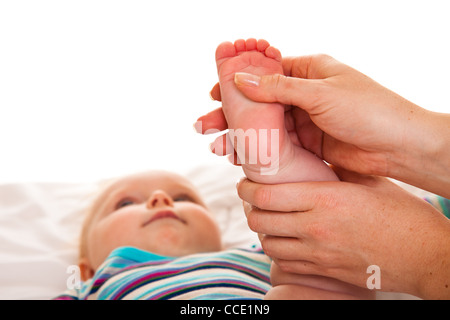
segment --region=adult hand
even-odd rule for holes
[[[450,162],[450,115],[434,113],[421,108],[382,86],[366,76],[326,55],[315,55],[283,59],[283,67],[285,75],[257,76],[245,74],[236,74],[235,81],[238,88],[250,99],[261,102],[278,102],[288,106],[286,114],[286,127],[294,141],[331,164],[364,174],[379,175],[394,178],[450,198],[450,172],[447,167]],[[226,121],[220,108],[199,118],[202,133],[212,128],[224,131],[227,127]],[[210,93],[213,99],[220,100],[220,89],[217,84]]]
[[[246,179],[241,180],[237,187],[239,196],[244,200],[244,205],[249,227],[260,235],[262,246],[265,252],[283,272],[326,276],[359,286],[364,287],[369,276],[366,271],[369,266],[376,265],[381,269],[381,290],[409,293],[422,298],[450,298],[450,221],[433,207],[423,200],[412,195],[385,178],[370,176],[364,176],[341,169],[335,169],[341,181],[337,182],[307,182],[273,185],[258,184]]]

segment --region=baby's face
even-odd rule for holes
[[[162,171],[152,171],[147,173],[130,176],[115,182],[103,192],[96,203],[94,216],[87,234],[87,256],[94,271],[104,261],[112,250],[121,246],[132,246],[158,254],[172,256],[180,256],[193,253],[217,251],[221,250],[221,238],[218,226],[192,184],[183,177],[175,174]]]

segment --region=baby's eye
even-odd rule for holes
[[[187,195],[182,194],[184,195],[179,195],[174,197],[173,200],[175,202],[183,202],[181,201],[195,202],[193,198]]]
[[[126,199],[122,200],[117,203],[115,208],[116,210],[124,207],[127,206],[135,204],[135,202],[129,199]]]

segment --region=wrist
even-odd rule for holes
[[[403,134],[400,145],[395,148],[388,157],[389,161],[388,176],[434,193],[439,194],[445,197],[450,197],[450,172],[448,169],[448,163],[450,163],[450,144],[448,138],[450,135],[450,115],[441,114],[425,110],[414,105],[408,109],[408,115],[404,121],[403,128],[404,126]]]

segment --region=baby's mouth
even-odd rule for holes
[[[157,220],[162,219],[166,219],[166,218],[179,220],[181,222],[185,224],[187,223],[172,211],[168,210],[161,210],[156,213],[148,220],[143,224],[143,227]]]

